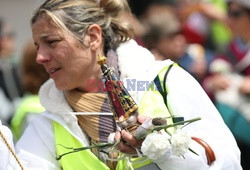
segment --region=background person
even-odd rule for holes
[[[19,71],[18,64],[13,61],[14,44],[15,40],[15,36],[9,25],[6,22],[6,21],[1,18],[0,19],[0,88],[5,98],[6,97],[7,98],[9,105],[0,106],[3,108],[4,107],[7,109],[8,106],[8,112],[5,112],[4,115],[0,115],[0,119],[2,119],[5,125],[9,125],[11,119],[13,115],[15,108],[15,107],[18,103],[19,99],[22,95],[23,93],[22,88],[20,82],[20,76]]]
[[[21,69],[21,79],[23,89],[25,93],[18,106],[17,107],[15,112],[11,121],[11,126],[15,139],[18,140],[24,131],[27,125],[34,117],[37,114],[45,111],[45,108],[41,106],[40,101],[38,96],[38,92],[42,84],[49,79],[49,77],[45,70],[43,66],[36,63],[36,60],[37,50],[33,43],[33,41],[29,41],[25,46],[23,52],[20,69]]]
[[[204,48],[198,44],[188,44],[185,37],[182,33],[182,29],[181,24],[179,20],[173,12],[169,11],[165,11],[160,14],[154,15],[146,19],[145,19],[144,23],[146,30],[144,35],[143,40],[145,47],[149,49],[154,55],[156,60],[165,60],[170,59],[176,62],[180,65],[191,74],[201,83],[207,74],[207,68],[212,59],[208,59],[207,55]]]
[[[125,1],[100,1],[99,5],[95,1],[89,0],[69,1],[47,0],[35,13],[32,19],[32,29],[34,41],[37,48],[37,62],[43,65],[52,79],[48,80],[41,88],[39,93],[40,101],[46,109],[45,113],[38,116],[30,124],[16,146],[19,158],[26,169],[38,168],[47,169],[109,169],[107,157],[100,153],[88,150],[67,155],[59,161],[55,160],[55,155],[66,152],[60,145],[62,141],[64,146],[76,147],[89,146],[91,141],[100,142],[105,142],[109,134],[116,131],[113,116],[109,114],[111,111],[108,105],[106,94],[96,88],[90,92],[86,90],[86,82],[90,79],[101,81],[101,70],[96,58],[99,54],[107,56],[107,60],[113,60],[109,64],[119,70],[117,75],[121,81],[130,78],[153,80],[162,68],[174,63],[169,60],[162,62],[155,62],[151,53],[147,50],[139,46],[133,41],[131,29],[120,22],[119,17],[120,12],[129,11]],[[215,108],[198,83],[189,74],[179,67],[174,66],[170,72],[167,80],[170,106],[173,115],[181,115],[186,119],[200,116],[202,120],[187,127],[185,131],[192,136],[198,136],[208,142],[214,150],[217,159],[211,166],[207,166],[207,160],[203,148],[193,141],[192,147],[199,156],[189,152],[185,154],[185,160],[181,157],[175,157],[157,165],[162,169],[170,168],[185,169],[241,169],[239,162],[239,151],[232,135],[225,125]],[[134,147],[140,147],[141,142],[124,130],[116,134],[116,140],[122,138],[127,144],[123,142],[119,143],[118,148],[125,153],[135,153]],[[0,164],[0,168],[5,169],[13,166],[17,168],[8,150],[1,142],[1,151],[0,158],[5,164]],[[147,104],[147,109],[139,114],[150,116],[157,116],[155,111],[161,109],[151,104]],[[132,97],[142,106],[140,92]],[[6,127],[0,126],[9,140],[11,135]],[[169,115],[162,98],[162,103],[166,112],[164,116]],[[126,169],[129,162],[125,162],[121,169]],[[154,109],[150,114],[149,107]],[[226,143],[229,147],[224,147]]]
[[[17,63],[13,61],[14,44],[15,40],[15,36],[9,25],[7,24],[5,20],[1,19],[0,20],[1,24],[0,25],[2,28],[1,27],[0,42],[0,81],[0,85],[4,91],[5,95],[12,101],[13,101],[19,97],[22,96],[22,89],[20,83],[20,77]]]
[[[250,155],[250,139],[249,135],[250,129],[250,102],[249,98],[250,90],[250,50],[249,46],[250,38],[250,32],[248,28],[250,27],[250,1],[238,0],[228,0],[228,20],[234,36],[233,40],[229,43],[226,50],[213,61],[210,68],[211,76],[204,81],[204,87],[208,93],[214,98],[217,107],[226,123],[233,133],[237,141],[242,153],[242,163],[243,169],[249,169],[250,167],[249,161]]]
[[[0,88],[0,101],[1,105],[0,110],[0,118],[3,122],[3,124],[8,125],[8,122],[14,111],[13,106],[10,100],[6,95],[1,85]],[[3,24],[4,24],[1,18],[0,19],[0,37],[4,37],[3,36],[4,32]],[[2,48],[1,45],[3,43],[0,43],[0,52]],[[0,39],[0,41],[2,41],[1,38]]]

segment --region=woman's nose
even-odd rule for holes
[[[39,64],[42,64],[51,60],[51,57],[46,53],[39,49],[37,52],[36,62]]]

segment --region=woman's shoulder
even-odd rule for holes
[[[119,69],[121,73],[121,79],[128,78],[135,78],[144,74],[147,73],[151,65],[155,60],[154,57],[150,51],[149,51],[145,48],[139,45],[134,40],[130,40],[124,43],[123,43],[118,47],[116,51],[118,56],[118,63]]]

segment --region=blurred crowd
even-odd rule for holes
[[[242,163],[243,169],[250,169],[250,134],[250,50],[249,46],[250,38],[250,0],[145,0],[141,1],[137,0],[130,0],[129,2],[132,11],[132,15],[128,14],[124,15],[122,19],[130,22],[134,28],[135,34],[134,38],[138,44],[147,48],[154,54],[156,60],[162,60],[171,59],[177,63],[191,74],[200,83],[216,106],[225,122],[233,133],[242,152]],[[49,78],[42,67],[36,63],[36,49],[31,41],[23,43],[27,45],[23,49],[23,53],[18,56],[13,56],[15,47],[15,34],[8,25],[8,22],[0,18],[0,119],[13,130],[16,140],[20,137],[28,122],[32,119],[35,114],[42,112],[44,108],[39,104],[38,93],[39,87]],[[21,58],[17,63],[16,59],[17,57]]]
[[[18,54],[21,56],[14,56],[15,44],[15,34],[10,27],[7,21],[0,17],[0,118],[3,124],[4,124],[12,128],[15,140],[18,140],[22,133],[25,129],[28,122],[32,119],[35,114],[43,112],[45,109],[42,107],[38,98],[38,92],[40,87],[49,77],[49,76],[44,69],[43,66],[36,63],[36,48],[33,41],[29,40],[26,42],[24,42],[25,45],[21,54]]]

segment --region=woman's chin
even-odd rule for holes
[[[71,89],[67,87],[66,84],[66,83],[59,82],[55,80],[54,79],[55,83],[55,84],[57,88],[58,89],[62,91],[69,90]]]

